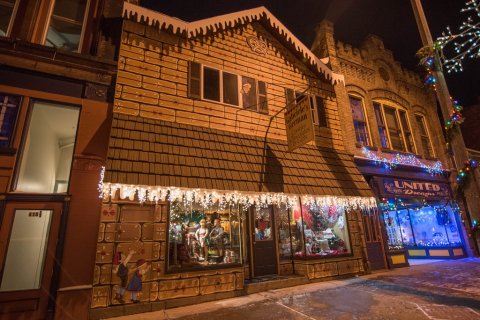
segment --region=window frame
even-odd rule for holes
[[[20,4],[21,0],[15,0],[15,1],[12,12],[7,28],[5,35],[6,38],[10,37],[14,22],[19,5],[19,2]]]
[[[420,130],[419,134],[420,138],[421,139],[425,137],[426,137],[429,143],[432,153],[431,155],[427,155],[425,154],[425,150],[423,150],[423,143],[421,143],[422,146],[423,156],[429,158],[435,158],[436,156],[435,150],[432,143],[431,134],[427,123],[426,118],[423,114],[416,112],[418,113],[414,113],[414,115],[416,122],[416,123],[418,127],[418,122],[417,117],[418,117],[422,118],[420,120],[424,129],[426,133],[426,136],[422,135]]]
[[[77,49],[73,51],[65,50],[68,52],[74,52],[81,53],[83,49],[84,42],[87,23],[89,13],[91,4],[93,0],[86,0],[85,11],[82,23],[82,29],[80,35],[79,44]],[[43,28],[43,33],[41,39],[41,44],[47,47],[46,43],[48,32],[50,25],[53,13],[54,8],[57,0],[51,0],[47,13],[47,17],[45,26]],[[52,48],[63,50],[60,48],[52,46]]]
[[[198,64],[200,67],[200,96],[190,94],[190,88],[188,88],[189,98],[196,99],[200,99],[200,100],[214,103],[218,103],[230,106],[238,107],[244,110],[255,112],[262,114],[267,115],[269,114],[268,103],[268,83],[266,82],[250,76],[244,75],[234,72],[221,69],[217,67],[212,66],[197,62],[191,61],[190,63],[194,64]],[[204,95],[205,80],[204,75],[204,68],[215,70],[219,72],[219,78],[220,82],[219,89],[219,97],[220,101],[205,98]],[[256,102],[255,109],[251,108],[246,108],[243,106],[242,83],[242,77],[250,78],[255,81],[255,90]],[[238,77],[237,78],[238,105],[225,102],[224,97],[224,73],[231,75]],[[262,110],[260,106],[260,97],[265,96],[266,110]],[[260,94],[259,83],[265,83],[265,94]],[[189,66],[188,82],[189,87],[190,85],[191,73]]]
[[[290,88],[284,88],[285,93],[286,105],[287,105],[293,102],[289,100],[289,95],[293,94],[293,98],[296,104],[303,96],[307,96],[310,101],[310,106],[312,113],[313,124],[319,127],[328,128],[328,124],[326,116],[326,112],[324,122],[320,121],[319,108],[318,110],[317,98],[324,100],[321,96],[304,92],[299,92],[294,89]]]
[[[80,122],[82,114],[82,106],[77,104],[70,103],[53,100],[50,100],[38,98],[30,98],[28,102],[26,114],[23,124],[21,139],[15,163],[15,168],[13,178],[10,184],[10,191],[14,193],[48,194],[49,195],[68,195],[70,192],[71,181],[74,161],[75,159],[75,150],[79,137]],[[66,191],[62,193],[55,193],[54,191],[47,193],[28,192],[17,190],[19,178],[21,173],[21,168],[25,152],[25,148],[35,105],[38,102],[70,108],[74,108],[78,109],[78,118],[77,120],[75,138],[73,142],[73,152],[70,165],[70,170],[68,176],[68,182]]]
[[[388,149],[394,151],[406,153],[417,154],[417,149],[415,141],[413,134],[412,127],[410,122],[408,110],[395,104],[391,102],[386,102],[382,100],[373,100],[371,104],[375,107],[375,103],[379,105],[379,108],[383,122],[383,127],[385,128],[386,134],[388,141],[389,147],[386,148],[382,146],[382,148]],[[395,118],[399,126],[400,131],[403,142],[404,150],[399,150],[394,148],[392,142],[390,134],[390,128],[387,122],[385,114],[385,107],[392,109],[394,112]],[[405,116],[408,128],[410,133],[412,137],[412,151],[408,151],[407,141],[405,133],[401,119],[399,110],[405,112]],[[377,127],[380,128],[380,124],[377,123]]]
[[[366,124],[367,134],[368,143],[364,146],[373,146],[371,129],[367,114],[367,109],[365,105],[364,98],[360,95],[353,93],[348,93],[350,108],[351,110],[350,97],[352,97],[361,101],[362,106],[364,118],[364,123]],[[354,126],[355,136],[356,143],[364,145],[357,141],[357,133],[355,127],[355,121],[356,120],[352,119],[352,122]]]

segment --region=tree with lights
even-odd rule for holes
[[[471,12],[476,14],[476,18],[472,18],[472,16],[468,16],[466,21],[463,22],[457,33],[452,33],[450,27],[447,27],[446,31],[441,34],[443,35],[437,38],[437,43],[441,53],[442,63],[447,72],[459,72],[463,71],[463,66],[462,61],[466,58],[470,58],[474,59],[480,57],[480,0],[471,0],[466,3],[465,7],[460,12]],[[445,55],[445,48],[450,45],[453,45],[453,54],[450,58]]]

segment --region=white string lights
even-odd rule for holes
[[[371,197],[325,196],[317,196],[305,195],[301,196],[281,193],[263,193],[232,191],[224,191],[201,189],[195,189],[171,187],[155,187],[136,185],[117,184],[105,183],[102,181],[98,184],[102,186],[101,197],[106,201],[114,198],[117,191],[119,192],[120,199],[128,199],[133,201],[136,195],[139,202],[142,203],[149,201],[153,203],[160,201],[167,201],[172,202],[179,201],[186,205],[194,203],[199,204],[205,208],[209,208],[218,203],[221,209],[229,206],[238,204],[242,205],[245,211],[251,206],[255,206],[258,209],[267,207],[271,205],[275,205],[279,207],[284,206],[288,209],[297,205],[300,198],[303,204],[311,206],[338,206],[349,208],[369,209],[377,206],[375,198]]]

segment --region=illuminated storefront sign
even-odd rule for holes
[[[383,187],[385,194],[389,195],[398,196],[410,196],[426,198],[446,198],[450,197],[450,193],[448,185],[443,183],[430,182],[412,181],[412,180],[394,179],[386,178],[382,180],[381,186]]]

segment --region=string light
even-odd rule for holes
[[[459,28],[458,33],[453,34],[449,26],[446,31],[442,32],[442,36],[438,37],[436,42],[439,43],[441,55],[443,61],[443,65],[446,69],[448,73],[455,72],[459,72],[463,71],[463,66],[462,61],[467,58],[480,58],[480,23],[474,21],[472,17],[468,16],[466,22],[465,20]],[[471,12],[476,13],[476,16],[480,18],[480,0],[471,0],[465,3],[465,8],[461,9],[461,12]],[[453,56],[450,58],[445,57],[443,51],[449,44],[453,44]]]
[[[475,160],[471,159],[464,161],[464,167],[458,171],[458,174],[456,178],[457,186],[460,189],[464,186],[471,172],[478,168],[478,164]]]
[[[367,148],[363,146],[362,151],[366,158],[374,162],[378,166],[383,166],[385,169],[390,170],[395,169],[399,165],[405,165],[410,166],[419,167],[423,169],[431,175],[443,174],[445,171],[441,162],[437,161],[432,164],[428,164],[424,163],[420,160],[414,155],[405,155],[397,153],[392,157],[394,158],[379,157],[376,153],[371,151]]]
[[[97,190],[99,193],[99,198],[103,198],[104,197],[103,193],[104,187],[105,167],[106,166],[102,166],[100,172],[100,177],[98,185]]]
[[[188,205],[194,202],[201,205],[205,208],[209,208],[218,203],[222,206],[241,204],[246,212],[250,206],[255,206],[257,209],[266,208],[271,205],[275,205],[279,207],[285,206],[288,209],[298,205],[299,196],[290,194],[278,193],[264,193],[229,191],[224,191],[170,187],[155,187],[136,185],[117,184],[105,183],[102,181],[100,185],[102,186],[102,199],[107,200],[112,199],[118,190],[121,199],[129,199],[133,201],[136,195],[140,204],[149,201],[157,203],[159,201],[179,202]],[[371,197],[325,196],[320,196],[302,195],[302,203],[307,205],[328,207],[333,206],[340,206],[344,208],[361,209],[371,209],[377,207],[375,198]]]

